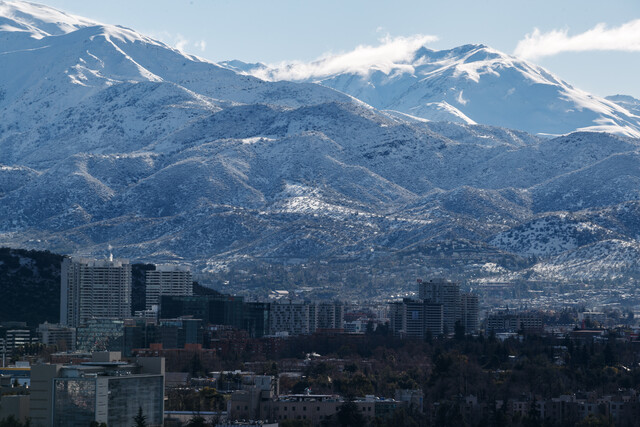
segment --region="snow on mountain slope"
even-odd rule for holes
[[[601,161],[572,172],[557,176],[546,182],[537,185],[531,190],[534,203],[534,211],[541,212],[560,210],[568,210],[573,211],[591,207],[600,207],[617,204],[629,200],[640,200],[640,152],[626,153],[614,154]]]
[[[604,98],[626,109],[631,113],[637,116],[640,116],[640,100],[630,96],[626,95],[615,95],[613,96],[608,96]]]
[[[312,83],[272,82],[241,74],[182,53],[126,28],[94,23],[40,6],[3,2],[0,9],[0,244],[48,249],[68,253],[102,256],[111,245],[119,256],[158,261],[183,260],[208,268],[235,260],[355,260],[363,265],[380,255],[407,257],[407,262],[458,265],[463,262],[494,263],[516,277],[520,269],[531,267],[530,254],[540,256],[539,266],[571,253],[582,254],[595,262],[600,252],[578,250],[600,242],[617,241],[632,248],[640,234],[636,168],[639,139],[588,132],[546,139],[522,131],[468,123],[478,120],[470,114],[466,85],[462,97],[423,101],[438,111],[449,111],[460,119],[457,123],[428,121],[415,115],[416,111],[380,110],[328,87]],[[502,56],[483,47],[469,46],[446,52],[420,51],[421,59],[413,74],[376,74],[383,91],[366,92],[369,102],[379,102],[407,84],[394,102],[404,102],[413,90],[428,87],[429,72],[457,84],[482,84],[487,78],[510,77],[521,64],[513,58],[508,68],[498,68]],[[563,83],[535,68],[523,71],[561,87]],[[542,218],[555,218],[548,226],[540,226]],[[551,276],[562,277],[561,265]],[[349,84],[360,84],[359,74]]]
[[[49,36],[56,36],[66,34],[85,27],[97,25],[97,23],[82,17],[71,15],[55,9],[42,5],[20,1],[2,1],[0,4],[0,31],[7,33],[15,32],[24,33],[29,37],[35,39],[40,39]]]
[[[628,272],[636,272],[640,266],[640,244],[623,240],[611,239],[596,242],[561,254],[548,261],[541,262],[532,268],[534,279],[543,280],[567,280],[602,281],[621,280],[634,276]]]
[[[602,240],[621,237],[610,231],[593,223],[580,221],[570,215],[560,214],[549,214],[542,217],[531,220],[508,230],[497,235],[490,241],[491,244],[503,250],[525,256],[531,256],[544,257],[555,256],[567,251]]]
[[[558,135],[578,130],[607,132],[634,137],[640,137],[640,116],[606,99],[597,97],[572,86],[540,67],[483,45],[465,45],[448,50],[436,51],[423,47],[415,51],[413,57],[393,64],[373,65],[365,72],[339,72],[329,75],[308,75],[304,81],[314,81],[351,95],[377,108],[395,110],[425,119],[484,124],[518,129],[537,134]],[[295,64],[279,68],[270,68],[261,64],[252,69],[249,64],[242,65],[234,60],[232,68],[275,80],[288,77],[301,78]],[[322,69],[322,62],[331,59],[321,59],[308,68]]]

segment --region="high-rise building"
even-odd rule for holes
[[[419,339],[423,339],[429,334],[434,336],[443,334],[443,304],[433,304],[423,300],[406,298],[401,302],[395,302],[390,304],[390,316],[391,322],[390,326],[394,335],[410,338]]]
[[[155,270],[148,270],[145,277],[146,287],[146,309],[151,310],[152,306],[160,304],[160,297],[164,295],[171,296],[189,296],[193,295],[193,285],[191,272],[188,266],[173,265],[167,264],[165,265],[157,265]]]
[[[218,295],[169,296],[165,295],[161,296],[160,311],[159,317],[162,319],[173,319],[185,316],[192,316],[198,319],[202,319],[205,323],[219,325],[227,325],[232,326],[238,329],[242,329],[244,325],[244,314],[245,306],[243,297],[226,295]]]
[[[316,318],[316,329],[342,329],[344,325],[344,307],[342,303],[325,301],[317,303],[315,312]]]
[[[440,279],[426,281],[418,280],[418,299],[405,298],[402,302],[394,302],[389,304],[390,327],[394,334],[411,338],[425,338],[427,334],[438,335],[445,333],[453,333],[457,322],[464,326],[465,332],[470,333],[477,331],[478,325],[478,296],[471,293],[460,293],[460,284]]]
[[[465,329],[465,333],[473,333],[477,331],[478,329],[479,304],[478,295],[473,293],[467,292],[469,293],[461,293],[461,305],[462,323]]]
[[[419,299],[435,304],[443,304],[444,319],[443,320],[445,333],[450,333],[454,331],[455,323],[462,319],[460,293],[460,284],[456,282],[452,282],[444,279],[433,279],[431,280],[418,282],[418,294]]]
[[[243,329],[249,332],[250,336],[256,338],[262,337],[269,334],[270,320],[270,311],[271,305],[266,302],[248,302],[244,304],[244,312]]]
[[[315,305],[307,301],[294,302],[290,299],[285,301],[276,301],[271,304],[270,319],[270,330],[272,334],[286,332],[291,335],[308,334],[315,332]]]
[[[102,319],[110,318],[121,319],[131,317],[131,293],[132,285],[131,266],[127,260],[94,260],[82,258],[65,258],[62,263],[61,285],[60,322],[64,326],[77,327],[93,318]]]

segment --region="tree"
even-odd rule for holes
[[[10,415],[10,416],[0,421],[0,427],[28,427],[31,425],[30,420],[31,419],[27,419],[24,423],[21,422],[12,415]]]
[[[206,419],[199,415],[194,415],[189,421],[187,424],[187,427],[205,427],[206,425]]]
[[[365,426],[366,422],[365,418],[359,410],[357,404],[352,400],[348,400],[343,403],[340,407],[336,415],[337,416],[338,424],[343,427],[356,427]]]
[[[134,426],[132,427],[147,427],[147,424],[146,417],[143,413],[142,407],[140,405],[139,407],[138,414],[133,418],[134,422]]]

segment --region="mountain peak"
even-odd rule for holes
[[[30,33],[31,37],[39,39],[47,36],[67,34],[78,29],[89,26],[99,25],[99,23],[85,18],[69,14],[44,5],[22,1],[0,1],[0,30],[4,31],[23,32]]]

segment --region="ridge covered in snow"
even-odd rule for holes
[[[65,252],[102,257],[110,246],[118,256],[151,261],[183,261],[208,270],[238,262],[282,262],[316,260],[366,265],[383,257],[440,268],[457,268],[461,261],[493,266],[489,269],[511,278],[528,277],[569,280],[580,274],[603,278],[635,277],[639,265],[631,259],[637,250],[640,233],[638,138],[594,132],[578,132],[555,138],[543,138],[524,131],[486,125],[475,104],[518,82],[514,99],[548,93],[561,110],[580,98],[598,103],[601,114],[630,112],[632,100],[619,98],[604,102],[579,93],[545,71],[481,46],[466,46],[442,53],[420,48],[409,73],[375,70],[366,75],[328,77],[320,83],[263,80],[246,74],[240,63],[217,65],[182,53],[127,28],[101,24],[29,3],[0,1],[0,244]],[[578,108],[573,116],[558,114],[558,124],[580,116]],[[624,256],[620,264],[604,252],[609,249]],[[433,119],[453,121],[432,121],[421,118],[414,102]],[[548,124],[545,113],[526,120]],[[446,98],[431,97],[447,87]],[[580,271],[580,259],[588,268]]]
[[[574,87],[543,68],[521,59],[503,53],[484,45],[470,44],[447,50],[437,51],[421,46],[405,59],[371,65],[365,70],[339,70],[332,73],[320,71],[327,69],[323,64],[332,61],[331,56],[308,64],[295,63],[272,67],[262,64],[244,64],[238,61],[230,61],[220,64],[232,69],[271,80],[291,79],[297,81],[313,81],[351,95],[379,109],[396,111],[430,120],[443,120],[472,124],[479,123],[516,129],[543,135],[559,135],[577,131],[589,131],[606,132],[635,137],[640,137],[640,117],[637,110],[620,103],[593,95]]]

